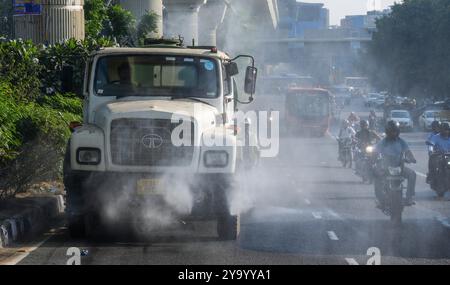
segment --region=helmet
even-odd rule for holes
[[[385,130],[387,138],[392,139],[398,138],[400,134],[400,126],[398,122],[396,121],[391,120],[389,121],[388,121],[385,127]]]
[[[362,129],[367,129],[369,127],[369,123],[365,120],[361,120],[360,123],[361,130]]]
[[[432,131],[437,133],[438,132],[440,131],[441,126],[440,122],[435,120],[435,122],[434,120],[431,124],[431,127]]]

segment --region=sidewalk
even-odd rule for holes
[[[14,198],[0,201],[0,248],[4,248],[14,246],[15,243],[30,238],[43,231],[49,226],[50,222],[64,213],[65,207],[64,199],[62,195],[41,195],[22,198]]]

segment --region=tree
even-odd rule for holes
[[[151,11],[146,14],[142,16],[141,20],[138,25],[137,30],[137,38],[139,45],[143,45],[145,39],[148,38],[151,33],[155,33],[158,32],[158,21],[160,16],[154,12],[152,11]]]
[[[115,39],[119,44],[123,45],[127,45],[130,41],[132,36],[135,32],[135,19],[131,12],[124,9],[118,5],[113,5],[107,9],[108,24],[105,28],[106,34],[110,36]]]
[[[85,21],[86,38],[97,40],[103,37],[115,40],[118,43],[122,45],[129,45],[135,33],[135,20],[131,12],[124,9],[114,1],[100,0],[86,0],[84,8],[85,12]]]
[[[364,70],[376,87],[407,96],[422,97],[428,96],[445,97],[450,87],[450,0],[406,0],[401,4],[397,4],[392,7],[392,11],[389,15],[377,20],[377,31],[373,34],[373,39],[364,58]]]

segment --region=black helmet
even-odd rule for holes
[[[431,128],[433,132],[439,132],[440,130],[441,124],[440,122],[435,120],[435,122],[434,120],[431,124]]]
[[[386,136],[391,139],[394,139],[399,137],[400,133],[400,126],[398,122],[396,121],[391,120],[389,121],[388,121],[385,127]]]
[[[365,120],[361,120],[360,123],[360,125],[361,129],[365,129],[369,127],[369,123]]]

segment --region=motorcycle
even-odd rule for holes
[[[373,182],[372,160],[372,156],[374,151],[374,146],[369,145],[369,146],[362,147],[356,146],[355,149],[354,159],[355,161],[355,174],[360,177],[362,178],[362,182],[365,183],[372,184]]]
[[[399,162],[397,158],[385,156],[380,154],[376,160],[374,167],[374,172],[376,175],[375,187],[379,187],[379,198],[378,196],[379,207],[383,212],[385,214],[390,217],[391,221],[396,225],[400,225],[402,222],[402,214],[404,209],[403,194],[405,188],[404,183],[406,179],[402,175],[405,162],[409,162],[403,159]]]
[[[435,148],[434,144],[427,142],[429,149],[431,153],[429,158],[434,160],[433,166],[431,169],[431,173],[430,186],[433,191],[435,191],[438,197],[443,197],[447,191],[450,191],[450,152],[443,152]]]
[[[341,147],[340,148],[339,159],[341,162],[344,168],[346,167],[351,168],[352,166],[353,159],[352,154],[353,140],[350,138],[341,139],[337,138],[337,140]]]

